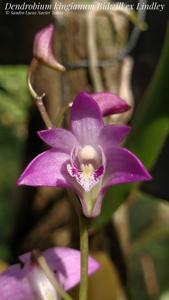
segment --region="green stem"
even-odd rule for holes
[[[81,261],[81,279],[79,295],[79,300],[87,300],[88,288],[88,231],[87,220],[81,215],[79,215],[79,220],[80,238],[80,243]]]

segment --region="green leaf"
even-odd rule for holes
[[[168,28],[165,41],[160,60],[155,73],[151,82],[136,113],[133,121],[132,132],[127,142],[126,147],[135,153],[142,161],[147,168],[152,168],[156,161],[167,137],[169,130],[169,105],[167,99],[169,92],[168,76],[169,64],[169,28]],[[99,227],[105,224],[111,217],[114,211],[120,206],[136,185],[132,185],[114,186],[108,191],[103,203],[102,214],[93,223],[93,227]]]
[[[149,168],[153,166],[157,159],[163,145],[169,132],[169,105],[167,100],[169,92],[168,76],[169,64],[169,27],[168,29],[164,46],[159,63],[153,78],[140,106],[135,116],[133,123],[133,129],[129,138],[126,146],[140,157],[143,163]]]
[[[164,292],[161,296],[160,299],[161,300],[168,300],[169,298],[169,291]]]
[[[132,218],[132,211],[130,208],[130,217],[131,233],[132,239],[130,255],[131,260],[134,254],[136,254],[147,247],[151,243],[155,241],[164,239],[164,238],[168,239],[169,233],[169,229],[168,222],[165,221],[165,218],[162,219],[159,212],[165,210],[166,216],[168,208],[167,203],[164,199],[158,198],[143,192],[137,192],[135,195],[135,203],[133,209],[133,211],[140,207],[139,212],[135,212]],[[139,221],[138,215],[141,217]],[[144,206],[147,201],[146,207]],[[148,222],[146,222],[149,221],[149,225]]]

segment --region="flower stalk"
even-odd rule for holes
[[[32,85],[31,80],[32,76],[39,64],[38,60],[35,58],[33,58],[30,66],[28,71],[27,80],[28,88],[31,95],[35,100],[35,103],[45,124],[48,129],[51,129],[53,126],[49,116],[43,102],[43,98],[45,97],[45,93],[44,93],[40,95],[37,94]]]
[[[88,242],[88,224],[87,220],[83,215],[79,214],[79,221],[80,239],[80,243],[81,261],[81,278],[79,294],[79,300],[87,300],[88,290],[88,247],[89,249]]]
[[[46,276],[58,293],[64,300],[73,300],[73,298],[67,293],[64,290],[56,279],[52,271],[48,265],[48,264],[44,256],[37,250],[33,250],[32,253],[32,258],[35,259],[39,266],[42,270]]]

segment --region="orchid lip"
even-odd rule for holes
[[[81,170],[80,170],[74,165],[73,167],[71,164],[67,164],[67,170],[70,176],[75,177],[76,180],[86,192],[88,192],[99,182],[102,177],[104,173],[104,166],[102,165],[97,169],[95,171],[91,163],[87,164],[82,164],[81,166]]]

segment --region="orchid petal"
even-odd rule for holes
[[[30,262],[31,252],[20,256],[20,260],[23,264],[23,266],[19,265],[19,264],[11,266],[3,273],[0,276],[0,280],[1,300],[35,300],[34,287],[32,284],[30,276],[32,271],[32,266],[30,269]],[[49,266],[54,273],[56,278],[64,289],[68,290],[78,284],[80,280],[80,252],[76,250],[67,248],[51,248],[46,250],[43,254],[46,259]],[[88,260],[88,273],[89,275],[99,269],[99,265],[93,258],[89,257]]]
[[[22,174],[18,181],[18,185],[40,186],[46,186],[65,187],[69,186],[67,181],[64,175],[64,173],[66,169],[66,163],[69,159],[69,155],[65,153],[57,152],[57,151],[53,149],[45,151],[36,157],[35,157]]]
[[[126,101],[125,101],[120,97],[114,94],[107,92],[108,93],[101,92],[99,93],[95,93],[91,95],[93,99],[97,102],[102,113],[102,116],[107,116],[112,114],[116,114],[124,112],[130,109],[130,107],[127,103]]]
[[[9,267],[4,273],[0,274],[0,282],[1,300],[11,300],[9,299],[16,300],[34,300],[34,296],[33,291],[30,286],[28,280],[26,276],[28,271],[26,267],[22,269],[20,265],[19,264]]]
[[[69,248],[59,247],[57,248],[51,248],[45,251],[44,252],[43,254],[46,259],[49,266],[54,272],[56,275],[58,280],[64,289],[64,290],[68,290],[72,288],[74,286],[79,283],[80,279],[80,252],[77,250],[71,249]],[[99,266],[99,265],[93,258],[89,257],[88,260],[88,274],[90,275],[97,270],[98,270]],[[27,253],[27,254],[20,256],[20,260],[25,263],[30,261],[30,253]]]
[[[104,187],[108,187],[115,184],[128,183],[133,182],[150,180],[151,176],[150,175],[141,162],[135,155],[128,150],[124,148],[120,147],[113,147],[105,150],[106,160],[107,158],[107,164],[104,181]]]
[[[34,40],[33,51],[34,57],[41,61],[45,64],[52,68],[58,70],[63,71],[65,70],[64,66],[59,63],[56,59],[53,52],[53,44],[54,28],[53,24],[50,24],[50,25],[44,28],[38,32],[35,36]]]
[[[55,128],[53,129],[39,131],[38,134],[43,141],[50,146],[58,150],[59,151],[70,154],[71,150],[75,147],[78,146],[78,143],[75,137],[70,131],[60,128]]]
[[[108,125],[106,126],[105,126],[101,129],[100,134],[98,138],[98,142],[102,147],[103,149],[114,145],[117,145],[123,142],[123,141],[126,137],[130,131],[130,127],[126,126],[114,125]]]
[[[71,113],[71,130],[78,140],[82,146],[87,145],[93,145],[95,146],[97,138],[99,134],[100,130],[103,126],[103,122],[100,109],[96,102],[87,93],[83,92],[82,91],[75,99],[72,106]]]

